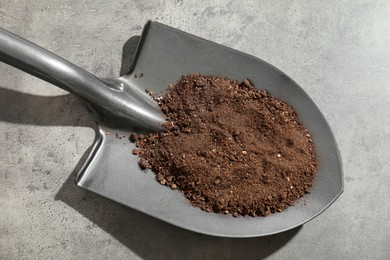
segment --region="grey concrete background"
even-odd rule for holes
[[[145,22],[152,19],[256,56],[276,66],[296,80],[315,101],[331,125],[340,148],[344,166],[345,190],[341,197],[324,213],[301,228],[277,235],[263,238],[241,239],[218,238],[201,235],[177,228],[78,188],[74,184],[74,170],[93,141],[94,133],[92,120],[77,100],[63,91],[6,65],[0,65],[0,259],[257,259],[266,257],[273,259],[390,259],[390,115],[390,1],[255,1],[147,1],[43,1],[1,0],[0,5],[0,26],[32,41],[60,55],[99,76],[118,76],[121,67],[122,47],[131,36],[139,35]]]

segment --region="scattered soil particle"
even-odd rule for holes
[[[140,165],[141,169],[145,169],[150,168],[150,164],[149,163],[146,159],[142,158],[139,160],[139,167]]]
[[[140,78],[144,76],[144,73],[137,74],[135,73],[133,77],[136,78]]]
[[[140,150],[139,149],[135,149],[135,147],[132,151],[133,156],[134,155],[138,155],[140,152]]]
[[[117,139],[121,139],[125,138],[125,135],[120,135],[117,133],[116,132],[115,136]]]
[[[139,149],[134,153],[140,156],[139,166],[143,169],[149,168],[156,173],[156,180],[160,183],[183,192],[193,205],[207,212],[230,214],[236,217],[241,215],[258,216],[267,216],[275,212],[280,212],[311,190],[318,166],[315,150],[309,133],[298,119],[297,115],[291,106],[272,96],[264,90],[257,90],[247,78],[241,84],[235,80],[214,76],[203,76],[199,74],[183,76],[175,85],[170,84],[168,91],[163,97],[154,97],[167,117],[163,132],[147,135],[139,135],[136,144]]]
[[[139,135],[135,132],[132,132],[130,135],[130,141],[135,142],[137,140],[138,136]]]

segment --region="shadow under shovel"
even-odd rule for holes
[[[179,228],[105,198],[99,195],[77,187],[74,180],[78,170],[77,167],[57,194],[55,199],[65,203],[74,209],[115,238],[132,251],[144,259],[262,259],[272,254],[281,248],[300,231],[301,227],[296,228],[279,234],[263,237],[249,238],[231,238],[215,237],[201,234]],[[89,151],[84,155],[87,156]]]

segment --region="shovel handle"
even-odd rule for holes
[[[112,90],[105,85],[102,81],[90,73],[66,60],[12,33],[0,28],[0,61],[8,64],[55,85],[90,102],[99,106],[104,106],[107,102],[111,95]]]
[[[161,124],[165,119],[162,113],[157,107],[153,106],[146,102],[145,104],[139,101],[140,97],[134,92],[124,94],[120,86],[103,81],[97,77],[83,69],[60,57],[12,33],[0,28],[0,61],[8,64],[55,85],[83,99],[94,111],[98,116],[98,120],[105,121],[110,124],[123,125],[124,127],[133,126],[138,124],[146,129],[161,130]]]

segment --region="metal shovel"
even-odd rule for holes
[[[234,237],[249,237],[273,234],[294,228],[314,218],[332,204],[343,191],[343,178],[341,160],[336,142],[326,120],[308,95],[292,80],[281,71],[261,60],[254,57],[189,34],[156,22],[148,22],[145,27],[129,74],[115,79],[100,79],[54,54],[0,28],[0,60],[51,83],[79,97],[87,104],[97,121],[98,135],[90,154],[80,171],[76,181],[79,186],[172,224],[189,230],[212,235]],[[130,153],[135,146],[126,139],[131,131],[159,131],[162,123],[165,119],[157,105],[145,92],[146,88],[156,93],[165,92],[169,83],[175,83],[183,74],[196,73],[225,76],[239,81],[248,78],[258,87],[266,89],[273,95],[284,100],[295,108],[300,119],[312,134],[319,158],[319,168],[313,190],[296,204],[283,211],[264,218],[240,217],[205,212],[193,207],[179,191],[173,191],[154,180],[154,174],[149,171],[142,171],[137,164],[138,158]]]

